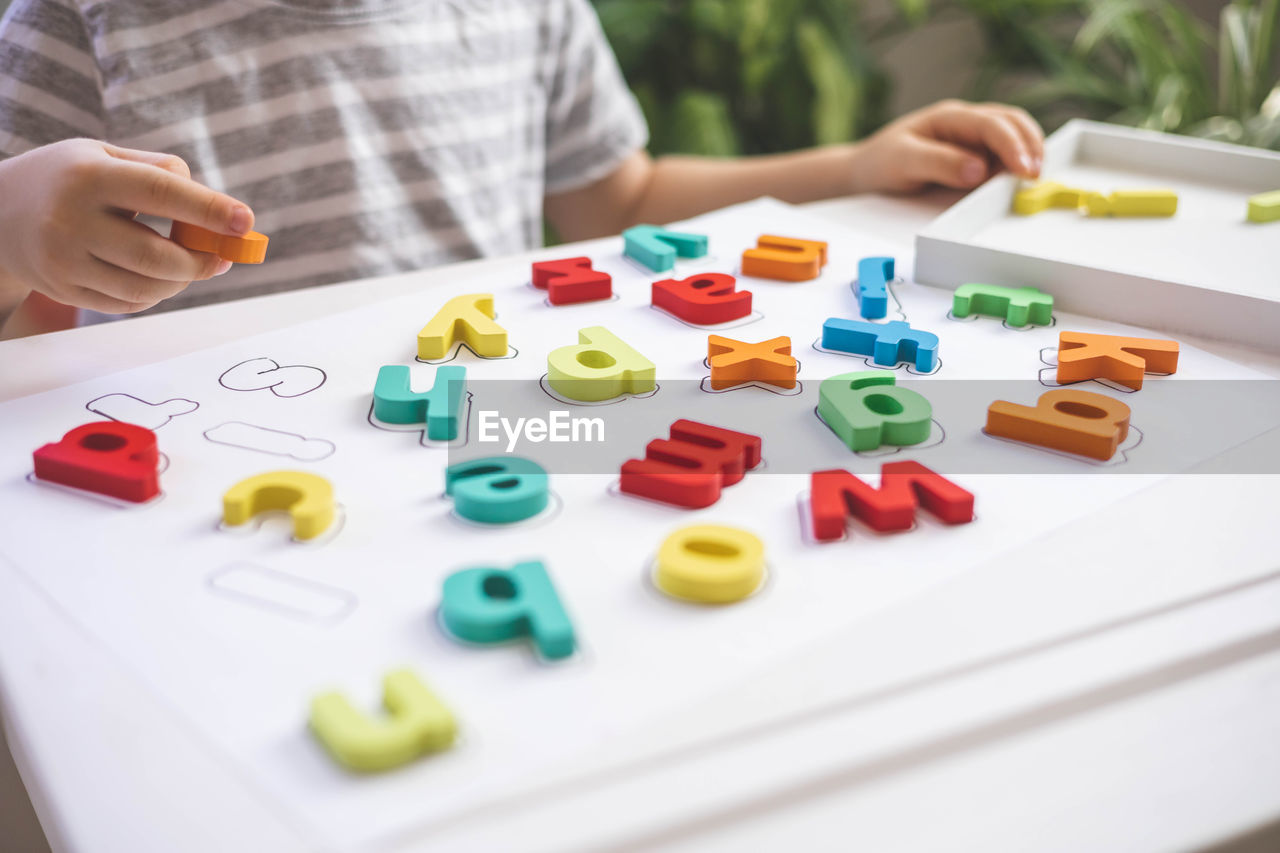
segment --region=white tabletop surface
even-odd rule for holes
[[[1280,817],[1280,477],[1214,475],[1217,461],[1192,474],[1171,478],[1029,545],[1001,554],[967,575],[851,627],[845,634],[548,779],[544,793],[447,824],[426,836],[400,839],[394,850],[753,849],[1161,850],[1198,848]],[[312,850],[254,791],[231,762],[209,750],[175,711],[141,689],[134,673],[96,647],[42,594],[0,561],[0,696],[9,742],[55,851]],[[0,343],[0,401],[54,388],[409,292],[425,283],[421,276],[340,285]],[[812,210],[865,231],[904,242],[955,197],[937,194],[917,199],[858,198],[811,205]],[[1183,340],[1279,377],[1280,359],[1227,344]],[[1277,452],[1279,430],[1231,453]]]

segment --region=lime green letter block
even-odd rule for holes
[[[460,639],[475,643],[499,643],[525,636],[531,637],[540,655],[551,660],[566,658],[573,653],[575,646],[574,629],[546,570],[541,562],[532,561],[518,564],[509,571],[493,568],[476,568],[457,571],[444,580],[440,615],[448,631]]]
[[[903,446],[919,444],[928,439],[931,431],[932,407],[927,399],[913,390],[896,387],[894,374],[881,371],[861,371],[831,377],[821,383],[818,413],[845,445],[855,452],[874,450],[885,444]]]
[[[1053,297],[1032,287],[1015,288],[984,284],[964,284],[955,290],[952,311],[953,317],[962,318],[975,314],[1001,317],[1011,326],[1046,325],[1052,323]]]
[[[456,736],[457,726],[453,714],[410,670],[391,671],[385,678],[383,700],[389,716],[384,719],[373,719],[355,708],[341,693],[331,692],[318,696],[312,701],[309,724],[315,735],[339,763],[353,770],[370,772],[386,770],[405,764],[427,753],[440,751],[452,745]]]
[[[431,391],[423,393],[413,392],[410,387],[410,371],[407,365],[387,365],[380,368],[375,385],[373,411],[375,417],[387,424],[408,424],[425,423],[428,439],[451,441],[457,437],[461,405],[465,389],[466,367],[449,365],[438,368]]]
[[[604,327],[598,326],[579,330],[579,345],[558,348],[548,355],[548,382],[556,392],[570,399],[586,402],[604,401],[626,393],[639,394],[654,390],[656,382],[656,368],[654,364]]]
[[[457,342],[461,341],[480,357],[501,358],[508,352],[508,332],[495,321],[494,297],[490,294],[470,294],[456,297],[446,303],[418,334],[418,358],[425,360],[443,359]]]
[[[449,466],[445,471],[446,493],[453,498],[456,512],[464,518],[485,523],[498,524],[513,523],[533,516],[545,509],[549,501],[549,478],[544,468],[532,461],[524,458],[499,456],[478,459]]]

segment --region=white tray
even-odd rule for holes
[[[915,278],[921,283],[950,288],[969,282],[1037,287],[1055,296],[1055,309],[1166,330],[1240,342],[1273,352],[1280,351],[1280,222],[1252,223],[1245,219],[1249,195],[1280,188],[1280,153],[1074,119],[1047,140],[1044,179],[1105,193],[1115,189],[1170,188],[1179,194],[1178,212],[1173,218],[1089,218],[1071,210],[1053,209],[1030,216],[1013,215],[1010,204],[1020,182],[1010,175],[997,176],[940,215],[917,236]]]

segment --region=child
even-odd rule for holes
[[[736,160],[646,156],[647,129],[586,0],[16,0],[0,27],[0,322],[22,302],[28,325],[56,327],[74,323],[71,307],[114,314],[187,306],[526,250],[541,244],[543,212],[565,241],[613,234],[636,222],[664,223],[766,194],[797,203],[858,192],[914,192],[929,184],[975,187],[1000,165],[1021,176],[1038,175],[1043,133],[1027,114],[1011,107],[946,101],[905,116],[860,143]],[[256,228],[272,238],[266,265],[237,266],[175,244],[137,219],[176,219],[234,236]]]

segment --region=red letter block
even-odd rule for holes
[[[912,526],[918,504],[948,524],[968,523],[973,520],[974,495],[917,462],[904,461],[884,464],[881,471],[881,484],[878,490],[848,471],[840,469],[814,472],[811,476],[810,505],[814,537],[821,542],[840,539],[844,532],[846,516],[853,515],[877,531],[905,530]]]
[[[707,507],[718,501],[722,488],[740,481],[746,472],[760,464],[762,443],[759,437],[682,419],[670,425],[670,439],[656,439],[647,444],[645,460],[629,459],[621,468],[621,488],[623,492],[689,508]]]
[[[752,295],[750,291],[736,291],[736,278],[730,275],[721,273],[706,273],[681,280],[669,279],[653,283],[651,303],[690,323],[709,325],[727,322],[749,315],[752,309]]]
[[[532,282],[536,288],[548,290],[548,300],[555,306],[611,298],[611,275],[592,269],[590,259],[585,256],[560,260],[532,263]]]
[[[45,445],[34,452],[35,475],[41,479],[134,502],[144,502],[159,494],[158,475],[158,454],[155,435],[150,429],[122,422],[106,421],[87,424],[71,430],[58,442]]]

